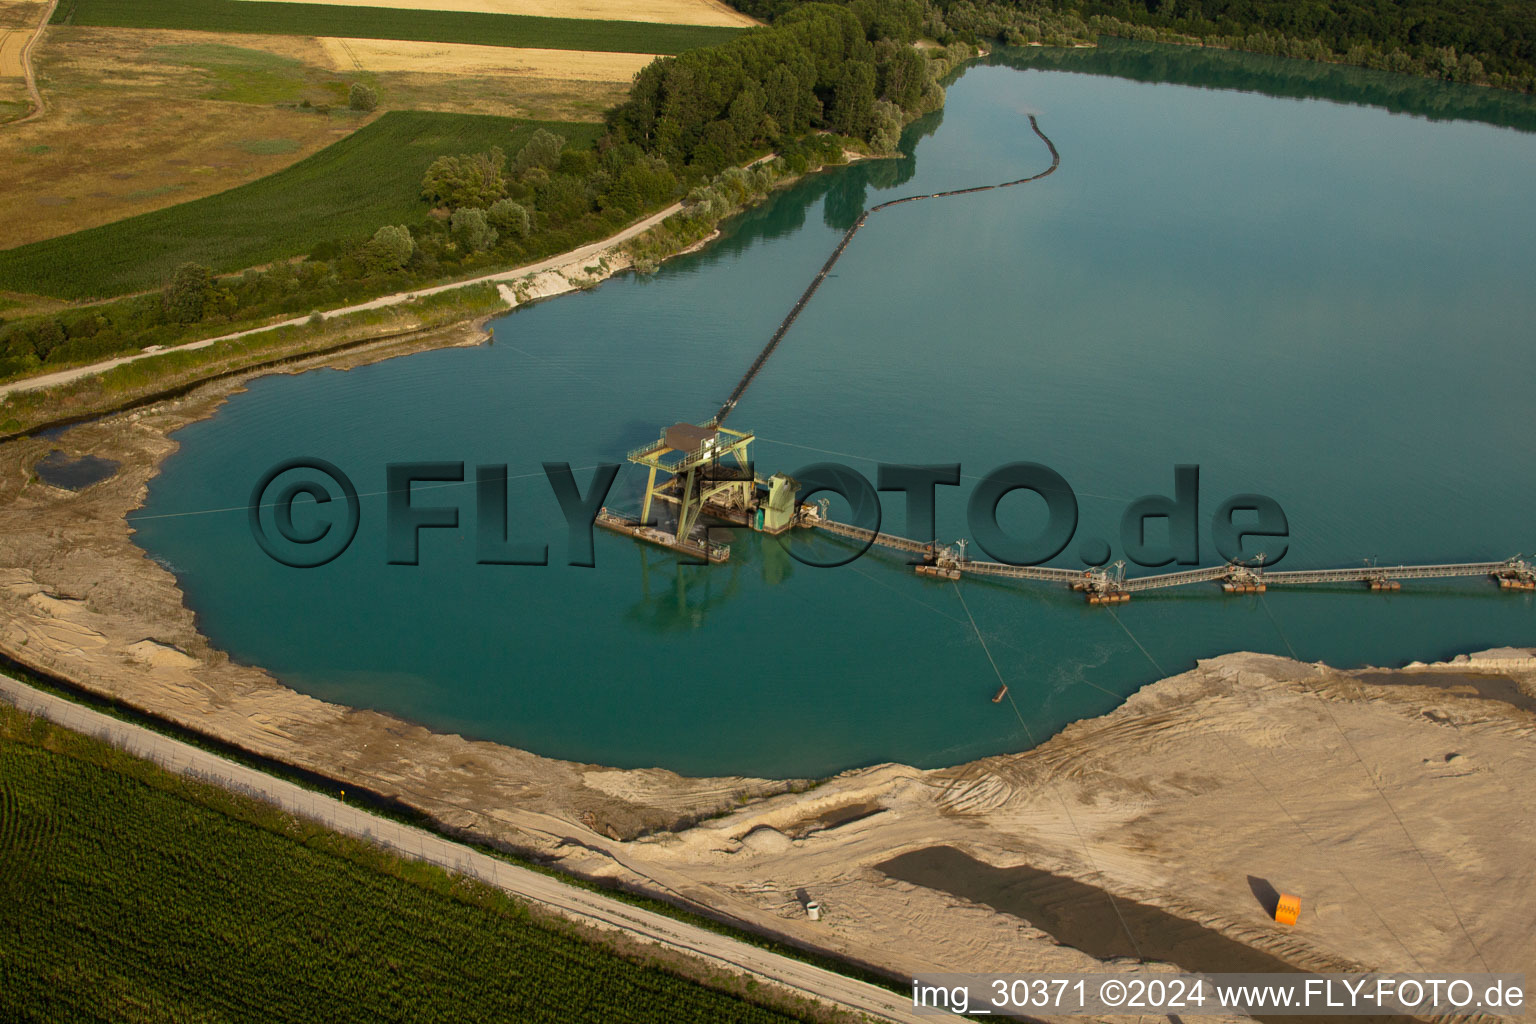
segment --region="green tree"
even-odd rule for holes
[[[821,104],[813,90],[814,72],[806,55],[801,51],[802,60],[793,65],[786,63],[777,64],[770,69],[764,81],[766,114],[782,134],[793,136],[804,133],[813,121],[820,118]]]
[[[601,196],[599,201],[603,208],[617,207],[633,214],[671,199],[677,190],[677,180],[664,161],[657,157],[647,155],[638,157],[618,171],[606,195]]]
[[[451,220],[451,233],[455,241],[468,252],[480,251],[488,248],[496,242],[498,235],[496,229],[490,226],[484,209],[466,207],[455,211]]]
[[[226,319],[232,319],[238,311],[240,305],[239,300],[233,291],[227,288],[215,288],[205,305],[205,315],[220,317]]]
[[[363,248],[362,257],[365,268],[368,274],[385,273],[400,269],[409,261],[415,250],[415,243],[408,228],[401,226],[383,226]]]
[[[175,323],[190,324],[202,320],[213,290],[213,279],[209,268],[188,261],[176,269],[163,297],[164,306],[167,317]]]
[[[872,120],[875,98],[875,73],[871,63],[856,62],[846,65],[835,87],[827,118],[829,128],[836,133],[859,138],[866,137]]]
[[[378,104],[378,96],[375,90],[361,83],[353,83],[349,90],[348,103],[350,110],[367,112],[375,110]]]
[[[873,106],[868,140],[875,149],[883,153],[895,152],[899,142],[903,126],[903,120],[900,109],[894,104],[886,100],[876,100]]]
[[[916,0],[853,0],[850,6],[865,27],[869,39],[890,39],[902,43],[910,43],[918,37],[924,18],[924,5]]]
[[[518,238],[526,237],[530,229],[530,217],[524,206],[510,199],[502,199],[491,205],[486,212],[487,222],[504,236]]]
[[[578,179],[565,175],[554,175],[538,191],[537,209],[553,224],[564,224],[578,219],[591,209],[591,201],[582,182]]]
[[[916,109],[920,102],[928,79],[927,61],[920,52],[908,46],[898,46],[882,40],[880,47],[885,49],[886,59],[879,63],[879,96],[906,110]]]
[[[765,136],[764,124],[767,110],[767,97],[762,87],[755,82],[749,82],[735,97],[728,108],[727,119],[739,144],[753,145],[762,141]]]
[[[512,161],[512,172],[520,176],[530,169],[536,167],[552,170],[559,166],[563,149],[566,141],[565,137],[541,128],[536,130],[525,145],[517,152]]]
[[[440,157],[432,163],[423,179],[422,196],[433,204],[455,209],[466,207],[485,208],[506,194],[506,182],[504,172],[506,160],[504,152],[494,146],[486,153]]]
[[[66,332],[58,320],[49,318],[38,325],[33,331],[32,346],[38,358],[46,359],[53,350],[66,343]]]

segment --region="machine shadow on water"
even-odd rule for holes
[[[778,542],[769,538],[750,537],[741,531],[718,530],[711,534],[732,545],[733,560],[718,566],[691,565],[679,560],[674,554],[636,543],[639,597],[624,612],[626,622],[657,634],[687,633],[705,627],[713,614],[741,596],[744,582],[750,579],[769,588],[788,582],[795,574],[796,562]]]

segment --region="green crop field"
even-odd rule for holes
[[[314,36],[331,36],[582,50],[669,54],[720,43],[744,30],[736,28],[473,13],[295,3],[259,3],[242,0],[61,0],[52,21],[58,24]]]
[[[9,1021],[234,1022],[554,1022],[558,1021],[789,1024],[794,1018],[625,957],[560,925],[535,917],[500,893],[289,817],[265,804],[175,776],[103,744],[0,706],[0,941],[0,1015]]]
[[[419,222],[429,208],[420,195],[421,180],[432,160],[444,154],[484,151],[494,145],[511,154],[540,126],[556,131],[576,146],[591,146],[604,129],[600,124],[523,121],[491,116],[417,112],[389,112],[368,126],[283,171],[228,191],[86,230],[0,252],[0,290],[72,299],[109,297],[163,286],[177,265],[190,260],[224,273],[307,252],[322,242],[366,237],[385,224]]]

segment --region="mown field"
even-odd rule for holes
[[[603,131],[602,124],[522,121],[494,116],[394,111],[340,141],[275,174],[222,193],[14,249],[0,251],[0,290],[72,299],[108,297],[162,287],[177,265],[190,260],[224,273],[304,253],[323,242],[368,236],[384,224],[417,223],[428,210],[420,196],[421,180],[432,160],[446,153],[477,152],[496,146],[514,153],[538,127],[550,128],[577,146],[590,146]]]
[[[0,914],[0,1001],[6,1021],[386,1022],[595,1021],[784,1024],[795,1019],[618,954],[529,913],[504,895],[293,819],[261,803],[162,772],[152,765],[4,706],[0,708]]]
[[[482,13],[290,3],[253,3],[240,0],[61,0],[52,21],[58,24],[312,36],[356,37],[540,48],[670,54],[726,41],[743,30],[737,28],[539,17]]]

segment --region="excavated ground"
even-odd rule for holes
[[[1075,724],[1036,749],[929,772],[892,763],[848,772],[815,785],[732,777],[703,779],[569,762],[426,729],[384,714],[327,703],[288,689],[260,668],[235,664],[200,634],[173,576],[134,545],[125,515],[139,506],[179,427],[212,414],[249,376],[210,382],[181,397],[80,425],[54,436],[0,443],[0,650],[16,661],[247,749],[404,802],[457,832],[528,851],[587,877],[603,877],[892,972],[1093,970],[1104,962],[1042,930],[1113,958],[1125,951],[1087,925],[1102,918],[1109,897],[1183,919],[1203,950],[1234,943],[1297,967],[1329,969],[1536,971],[1536,927],[1528,895],[1536,885],[1536,821],[1523,804],[1536,787],[1536,660],[1528,650],[1500,649],[1436,666],[1350,672],[1258,654],[1229,654],[1143,688],[1110,714]],[[51,487],[35,477],[34,465],[55,449],[117,461],[115,474],[78,492]],[[294,363],[272,372],[355,365],[435,345],[479,343],[479,328]],[[1302,896],[1302,921],[1293,929],[1273,924],[1264,903],[1273,889]],[[817,923],[803,912],[809,898],[826,910]],[[1185,959],[1176,941],[1159,955]]]

